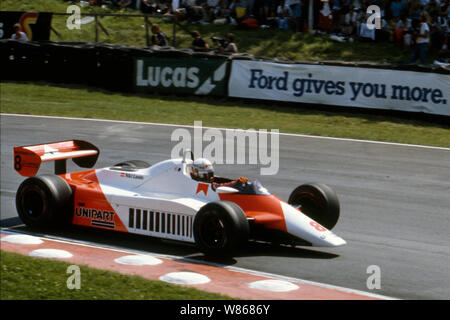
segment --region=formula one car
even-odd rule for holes
[[[193,243],[205,254],[228,254],[241,247],[250,239],[268,241],[281,244],[335,247],[347,243],[331,231],[339,217],[339,201],[332,189],[322,184],[302,184],[292,192],[287,203],[273,195],[256,180],[252,181],[242,177],[236,180],[214,176],[212,165],[207,159],[194,159],[192,152],[185,150],[183,158],[167,160],[151,165],[144,161],[132,160],[119,163],[110,167],[70,173],[66,172],[66,160],[72,158],[75,164],[84,168],[93,168],[98,158],[100,150],[87,141],[71,140],[38,145],[14,147],[14,168],[20,174],[28,178],[19,186],[16,197],[16,205],[18,213],[23,222],[30,227],[52,225],[64,223],[138,234]],[[55,174],[36,175],[42,162],[55,161]]]

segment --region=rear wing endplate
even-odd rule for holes
[[[62,174],[66,173],[66,160],[72,158],[74,163],[83,168],[90,168],[94,166],[98,158],[100,152],[98,148],[92,144],[88,142],[80,140],[67,140],[69,141],[64,141],[48,143],[37,145],[14,147],[14,169],[23,176],[30,177],[36,175],[42,162],[55,161],[55,174]]]

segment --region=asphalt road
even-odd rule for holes
[[[219,262],[238,267],[341,286],[404,299],[450,299],[450,149],[421,147],[286,135],[280,135],[279,170],[275,176],[260,176],[260,168],[256,165],[215,165],[216,173],[222,176],[236,177],[242,175],[258,179],[273,193],[286,200],[295,187],[306,182],[323,182],[335,189],[341,202],[341,218],[333,231],[348,241],[347,245],[339,248],[279,247],[258,243],[251,244],[246,250],[233,259]],[[16,213],[14,201],[15,192],[23,178],[12,169],[12,146],[34,144],[75,138],[90,141],[102,150],[96,167],[107,166],[124,160],[139,159],[153,163],[169,158],[175,143],[169,139],[176,127],[134,123],[12,116],[1,115],[1,225],[24,229]],[[203,260],[203,256],[192,246],[136,236],[112,234],[108,232],[73,228],[52,233],[129,248]],[[368,267],[374,265],[380,267],[381,289],[367,289]],[[52,165],[45,163],[40,172],[52,172]],[[76,166],[68,165],[69,170],[76,170]]]

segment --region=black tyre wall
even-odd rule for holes
[[[328,229],[331,230],[336,224],[340,215],[340,204],[336,193],[327,185],[316,183],[309,183],[297,187],[291,194],[289,198],[288,203],[294,206],[301,206],[300,210],[305,214]]]
[[[196,215],[194,222],[194,236],[196,244],[201,251],[208,255],[227,255],[231,254],[246,244],[248,240],[250,231],[247,219],[241,208],[233,202],[224,201],[215,202],[209,203],[202,207]],[[212,217],[215,217],[223,223],[226,241],[219,246],[211,246],[205,239],[203,233],[209,230],[205,230],[207,221]]]
[[[72,189],[64,179],[56,175],[41,175],[43,176],[32,177],[27,179],[20,185],[16,195],[16,206],[19,216],[24,223],[31,227],[37,227],[59,225],[70,223],[73,211]]]

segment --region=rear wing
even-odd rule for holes
[[[72,158],[74,163],[83,168],[90,168],[94,166],[98,158],[100,152],[97,147],[88,142],[80,140],[67,140],[69,141],[64,141],[48,143],[37,145],[14,147],[14,169],[23,176],[30,177],[36,175],[42,162],[55,161],[55,174],[62,174],[66,173],[66,160]]]

